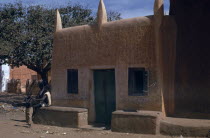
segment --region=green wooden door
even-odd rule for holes
[[[114,70],[95,70],[94,73],[94,84],[95,102],[96,119],[96,123],[102,123],[108,125],[112,124],[111,123],[111,120],[112,112],[116,110],[115,85],[115,74]]]

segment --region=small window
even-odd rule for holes
[[[135,96],[146,95],[147,91],[147,83],[148,75],[147,70],[146,72],[144,68],[129,68],[129,77],[128,81],[129,93],[130,96]]]
[[[67,72],[67,89],[68,93],[77,94],[78,92],[78,70],[74,69],[68,69]]]

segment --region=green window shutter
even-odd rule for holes
[[[77,94],[78,92],[78,70],[76,69],[68,69],[67,72],[67,89],[68,93]]]

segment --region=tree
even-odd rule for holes
[[[31,69],[35,71],[41,76],[42,80],[47,81],[47,73],[51,68],[53,35],[54,31],[55,17],[56,8],[48,8],[39,5],[26,7],[19,3],[13,4],[6,4],[0,5],[0,32],[0,51],[4,51],[0,53],[0,64],[4,64],[6,63],[12,66],[18,67],[24,65]],[[95,18],[92,14],[92,10],[84,7],[80,5],[70,5],[70,4],[66,7],[57,8],[60,12],[62,19],[63,27],[67,27],[86,24],[89,24],[95,21],[96,16]],[[120,19],[120,14],[116,12],[111,12],[109,15],[109,20],[116,20]]]
[[[107,14],[108,21],[114,21],[122,19],[121,17],[121,13],[120,13],[113,11],[109,11]]]

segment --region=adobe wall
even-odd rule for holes
[[[19,79],[21,82],[21,88],[23,92],[25,92],[25,88],[26,82],[29,78],[30,81],[32,79],[32,75],[37,75],[37,73],[32,70],[29,69],[25,66],[21,66],[18,68],[14,68],[10,70],[10,79]]]
[[[101,30],[98,29],[97,25],[88,26],[88,25],[69,28],[66,28],[56,32],[55,34],[53,54],[52,75],[52,92],[53,104],[63,106],[84,107],[88,108],[92,106],[94,97],[93,94],[93,76],[92,74],[94,69],[111,69],[115,68],[116,88],[116,92],[117,110],[125,109],[134,110],[148,110],[161,111],[162,102],[161,101],[161,94],[157,88],[156,67],[156,60],[154,39],[153,15],[148,17],[141,17],[111,22],[103,24]],[[147,96],[128,96],[128,67],[145,67],[149,72],[149,90]],[[79,73],[79,94],[77,95],[67,93],[67,69],[78,69]]]
[[[210,49],[209,43],[210,33],[210,1],[206,0],[202,1],[196,0],[193,1],[189,0],[177,0],[174,7],[174,13],[176,21],[178,27],[177,38],[177,47],[176,52],[177,50],[176,70],[175,68],[176,74],[176,82],[175,80],[176,89],[175,93],[176,109],[177,112],[206,112],[210,113],[210,99],[209,101],[210,93],[210,61],[209,63],[210,55],[209,53]]]
[[[175,96],[174,92],[175,86],[174,87],[175,77],[175,70],[176,52],[176,44],[177,26],[175,22],[174,16],[164,16],[161,28],[162,36],[163,36],[162,53],[163,71],[163,93],[165,108],[166,115],[170,115],[174,114],[175,106],[175,99],[174,101]]]

